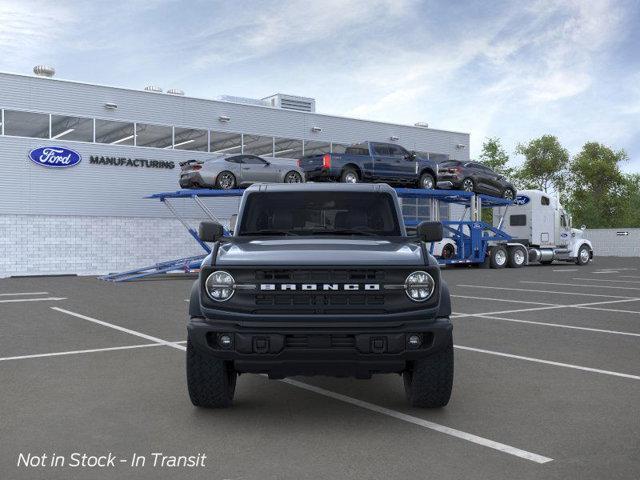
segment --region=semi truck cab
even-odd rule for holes
[[[512,237],[512,242],[521,243],[528,248],[529,263],[539,262],[543,264],[548,264],[554,261],[573,261],[581,265],[588,263],[593,259],[593,249],[591,243],[583,237],[585,227],[578,229],[572,228],[571,217],[562,206],[557,198],[538,190],[525,190],[519,192],[512,206],[510,206],[501,228]],[[501,216],[494,214],[494,226],[500,226]]]

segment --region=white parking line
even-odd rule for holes
[[[585,309],[602,311],[611,312],[621,313],[640,314],[640,311],[631,310],[615,309],[597,307],[587,306],[581,306],[576,308],[581,308]]]
[[[451,294],[451,297],[459,298],[472,299],[492,301],[503,302],[507,302],[523,304],[541,305],[548,306],[557,306],[557,304],[538,302],[526,301],[507,299],[492,298],[482,297]]]
[[[579,269],[554,269],[551,271],[558,272],[570,272],[579,271]]]
[[[285,379],[281,382],[306,390],[369,410],[377,413],[385,415],[410,423],[458,438],[521,458],[540,464],[551,462],[553,459],[501,443],[482,437],[406,414],[364,401],[328,390],[291,379]]]
[[[625,298],[621,300],[609,300],[605,301],[576,304],[562,305],[555,305],[529,308],[477,313],[456,313],[454,318],[461,317],[470,317],[488,315],[497,315],[509,313],[531,312],[535,311],[556,309],[569,308],[577,308],[594,309],[608,311],[633,312],[635,311],[608,309],[610,308],[596,308],[592,306],[598,305],[633,302],[640,301],[640,298],[631,297]]]
[[[552,361],[530,357],[523,356],[493,351],[471,347],[458,345],[454,345],[454,348],[493,355],[538,363],[561,367],[602,374],[636,380],[640,380],[640,376],[618,372],[598,369],[565,363]]]
[[[62,356],[80,354],[115,351],[133,349],[151,347],[164,346],[160,343],[150,343],[148,344],[143,344],[123,346],[91,349],[68,351],[47,353],[16,356],[0,358],[0,361],[5,361],[29,359],[48,357]],[[175,344],[186,343],[186,341],[176,341]]]
[[[170,342],[165,340],[130,329],[106,322],[61,308],[55,307],[50,307],[51,309],[69,315],[104,326],[149,340],[167,346],[181,350],[186,350],[186,347],[178,344],[174,342]]]
[[[48,292],[22,292],[18,293],[0,293],[0,296],[16,296],[35,295],[47,295],[50,293]]]
[[[553,459],[539,455],[465,432],[431,422],[350,397],[290,379],[284,379],[282,382],[351,404],[434,430],[506,453],[541,464],[549,462]],[[49,307],[54,310],[117,330],[150,340],[156,343],[181,350],[187,350],[184,346],[139,332],[67,310],[56,307]]]
[[[50,301],[59,301],[68,299],[65,297],[44,297],[42,298],[30,298],[26,299],[22,298],[18,299],[6,299],[0,300],[0,303],[14,303],[27,302]]]
[[[530,293],[539,293],[558,294],[562,295],[585,296],[604,297],[608,298],[629,299],[636,299],[636,297],[621,296],[600,294],[589,293],[573,292],[564,292],[545,290],[524,289],[518,288],[475,285],[458,284],[457,287],[471,288],[488,289],[503,290],[514,291],[518,291]]]
[[[485,315],[479,314],[472,317],[473,318],[482,318],[510,322],[545,326],[570,329],[586,331],[599,333],[614,334],[628,336],[640,337],[640,333],[626,332],[602,329],[561,324],[546,322],[542,322],[508,318],[501,317],[490,315]]]
[[[616,283],[638,284],[640,284],[640,281],[624,280],[617,280],[598,278],[588,278],[572,277],[572,280],[587,281],[607,282]]]
[[[524,281],[522,280],[518,283],[531,284],[553,285],[562,286],[578,287],[599,288],[609,289],[624,290],[640,290],[640,287],[628,287],[605,285],[579,284],[567,283],[552,282],[534,281]]]

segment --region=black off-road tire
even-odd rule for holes
[[[403,373],[404,386],[407,399],[411,406],[427,408],[438,408],[446,406],[450,399],[453,384],[454,368],[453,342],[451,336],[448,344],[444,349],[426,358],[414,361],[408,370]]]
[[[194,406],[208,408],[223,408],[232,406],[236,383],[237,374],[228,362],[206,355],[196,349],[188,339],[186,355],[187,360],[186,365],[188,390],[191,402]]]

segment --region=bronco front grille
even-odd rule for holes
[[[434,300],[419,304],[410,300],[405,293],[403,286],[407,276],[421,267],[400,266],[353,268],[326,268],[310,266],[276,268],[248,267],[229,267],[223,268],[234,277],[237,284],[244,286],[237,289],[229,301],[212,305],[216,309],[256,315],[320,315],[324,314],[341,315],[377,315],[423,309],[437,302],[438,291],[434,293]],[[426,267],[439,283],[439,271],[431,267]]]

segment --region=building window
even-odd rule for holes
[[[231,154],[237,154],[242,153],[242,135],[240,134],[224,132],[220,132],[210,131],[210,153]]]
[[[94,121],[90,118],[84,118],[68,116],[52,115],[51,118],[51,139],[57,139],[87,142],[93,142],[93,127]]]
[[[47,114],[43,114],[8,110],[4,110],[4,131],[5,135],[49,139],[50,116]]]
[[[174,135],[174,149],[199,151],[206,152],[208,151],[208,132],[204,130],[191,129],[176,127]]]
[[[273,157],[273,137],[270,137],[244,134],[243,137],[243,153],[255,155]]]
[[[136,146],[162,148],[171,148],[173,140],[173,131],[172,127],[149,124],[144,124],[138,123],[136,126]]]
[[[273,157],[286,158],[290,158],[297,159],[303,157],[303,141],[299,140],[282,138],[275,138],[274,141],[275,146],[274,153]]]
[[[344,154],[346,149],[349,145],[345,144],[337,143],[332,143],[331,146],[331,153],[342,154]]]
[[[329,142],[313,141],[304,141],[304,156],[313,155],[321,155],[325,153],[330,153],[331,149],[331,145]]]
[[[134,123],[95,119],[95,141],[98,143],[125,145],[134,145]]]

